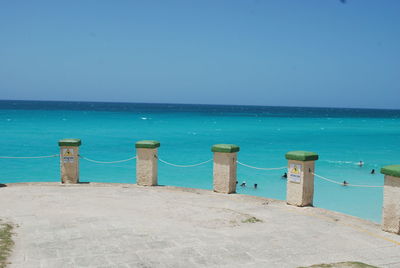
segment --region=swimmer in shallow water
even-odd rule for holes
[[[375,174],[375,169],[372,169],[371,172],[371,174]]]
[[[342,185],[345,186],[349,185],[348,184],[348,182],[347,181],[343,181]]]
[[[243,187],[247,186],[246,185],[246,182],[244,181],[243,181],[240,186]]]
[[[281,177],[286,179],[287,177],[287,173],[286,172],[282,175],[283,176]]]
[[[255,190],[256,188],[257,190],[258,185],[256,182],[254,185]]]
[[[358,165],[361,167],[365,164],[364,163],[363,161],[359,161]]]

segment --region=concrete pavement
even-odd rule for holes
[[[210,191],[169,187],[143,187],[126,184],[99,184],[61,185],[57,183],[22,183],[0,188],[0,218],[17,223],[14,251],[10,259],[12,267],[188,267],[294,267],[345,261],[358,261],[381,267],[400,267],[400,236],[380,231],[380,225],[350,216],[311,207],[299,208],[287,205],[282,201],[235,194],[231,195],[219,194]]]

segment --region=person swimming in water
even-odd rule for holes
[[[247,186],[246,185],[246,181],[243,181],[240,186],[243,187]]]
[[[282,178],[286,179],[287,177],[287,173],[285,172],[282,176]]]
[[[375,169],[372,169],[371,172],[371,174],[375,174]]]
[[[363,161],[359,161],[358,165],[361,167],[365,164],[364,163]]]
[[[256,182],[254,185],[254,189],[257,189],[258,185]]]
[[[345,186],[349,185],[348,184],[348,182],[347,181],[343,181],[342,185]]]

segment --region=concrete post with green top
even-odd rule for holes
[[[381,168],[381,173],[385,175],[384,178],[384,198],[383,202],[382,225],[382,230],[393,233],[400,234],[400,165],[389,165]]]
[[[217,144],[212,146],[212,151],[214,154],[213,177],[213,188],[215,192],[224,193],[228,194],[236,192],[237,170],[237,152],[240,150],[239,146],[231,144]]]
[[[154,186],[158,184],[158,147],[160,147],[160,142],[151,140],[143,140],[136,142],[135,148],[137,153],[136,166],[136,179],[137,185],[144,186]]]
[[[61,181],[64,184],[74,184],[79,183],[79,147],[81,144],[81,139],[63,139],[58,142],[60,149],[60,159]]]
[[[288,204],[302,207],[303,206],[313,206],[314,183],[314,179],[315,161],[318,160],[318,154],[313,152],[299,151],[292,151],[285,154],[285,156],[288,161],[287,186],[287,195],[286,199]]]

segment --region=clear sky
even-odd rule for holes
[[[92,1],[88,0],[42,1],[1,0],[0,5],[0,99],[106,101],[176,103],[233,104],[288,106],[400,108],[400,0],[394,0],[213,0],[192,0]]]

